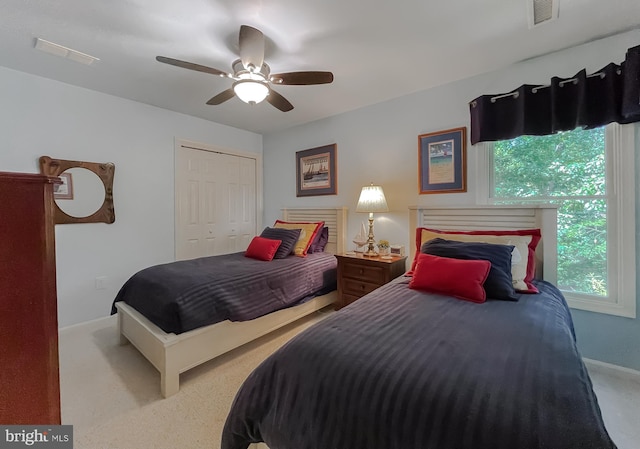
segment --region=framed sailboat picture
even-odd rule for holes
[[[333,195],[337,194],[337,169],[336,156],[337,144],[331,144],[323,146],[296,152],[296,179],[297,183],[296,192],[296,196],[300,197],[305,196],[328,195]]]

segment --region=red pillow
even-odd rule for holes
[[[251,241],[245,253],[245,256],[256,259],[266,261],[271,261],[274,257],[278,248],[282,241],[256,236]]]
[[[492,264],[486,260],[467,260],[442,257],[422,253],[416,258],[417,262],[409,287],[414,289],[453,296],[457,298],[479,303],[486,302],[486,293],[483,284],[489,273]]]

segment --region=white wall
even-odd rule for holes
[[[476,204],[476,148],[467,146],[467,193],[418,195],[418,134],[464,126],[470,131],[468,102],[481,95],[507,92],[523,84],[547,84],[552,76],[569,77],[585,67],[590,74],[610,63],[624,61],[626,49],[640,44],[640,29],[557,53],[520,63],[505,69],[417,93],[284,131],[264,136],[265,224],[275,221],[281,207],[322,206],[346,205],[349,209],[348,236],[353,237],[362,221],[366,221],[366,215],[354,213],[361,187],[372,181],[383,186],[391,212],[379,215],[375,222],[375,237],[407,245],[414,240],[408,225],[408,205]],[[640,323],[635,320],[574,311],[579,343],[585,356],[640,370]],[[296,198],[295,193],[295,151],[337,143],[338,179],[338,196]]]
[[[260,135],[134,102],[0,67],[0,135],[3,143],[0,149],[0,171],[38,172],[38,157],[47,155],[53,158],[115,163],[114,198],[116,220],[114,224],[77,224],[56,226],[56,238],[59,323],[61,327],[108,315],[117,291],[130,275],[144,267],[174,260],[174,138],[185,139],[221,147],[256,153],[262,153],[262,139]],[[95,290],[95,277],[107,277],[106,289]]]

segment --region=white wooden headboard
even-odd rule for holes
[[[536,249],[536,276],[557,285],[557,205],[536,205],[528,206],[516,205],[475,205],[470,206],[435,207],[413,206],[409,207],[410,256],[412,261],[416,253],[415,233],[416,227],[425,227],[443,230],[502,230],[533,229],[537,228],[541,229],[542,238]],[[545,246],[551,250],[544,251]]]
[[[325,251],[334,254],[342,253],[346,251],[347,213],[347,207],[339,207],[335,208],[288,208],[282,209],[282,216],[285,221],[315,222],[320,221],[324,221],[329,230],[329,240]]]

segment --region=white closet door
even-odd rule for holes
[[[199,257],[202,252],[201,248],[202,244],[201,239],[202,232],[201,213],[200,207],[201,201],[201,163],[199,151],[181,148],[176,157],[175,179],[176,201],[176,258],[180,260]]]
[[[219,222],[221,216],[224,212],[219,198],[221,190],[224,190],[224,180],[220,178],[219,173],[220,171],[218,159],[219,154],[200,150],[194,150],[190,149],[189,152],[195,152],[199,162],[200,176],[200,181],[199,185],[200,193],[200,201],[198,206],[200,222],[200,238],[198,247],[199,251],[197,257],[202,257],[220,254]]]
[[[256,160],[252,158],[190,148],[178,147],[176,158],[176,259],[179,260],[244,251],[257,231],[256,214]]]
[[[245,251],[254,236],[261,231],[256,228],[257,224],[257,200],[256,169],[256,159],[240,158],[239,171],[239,192],[238,199],[240,200],[239,209],[240,213],[237,220],[238,226],[238,251]]]

